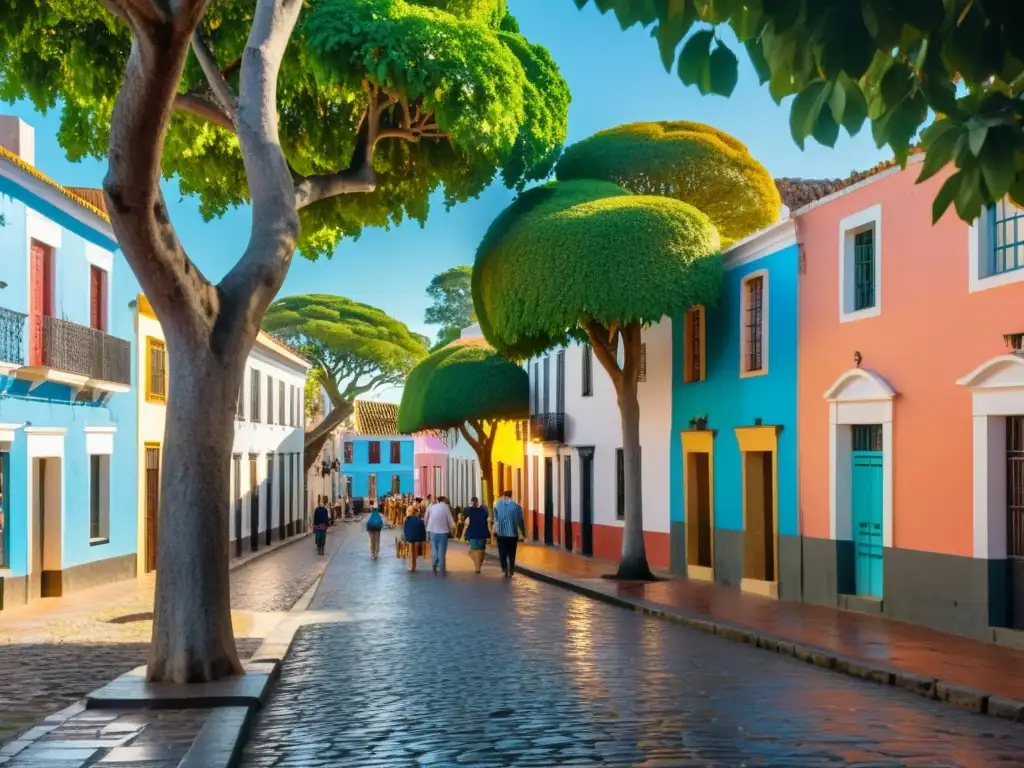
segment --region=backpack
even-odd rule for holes
[[[373,530],[381,530],[383,527],[383,521],[378,509],[374,509],[367,520],[366,524],[366,528],[368,531]]]

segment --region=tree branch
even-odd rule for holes
[[[478,453],[481,446],[481,442],[472,436],[467,428],[467,423],[460,423],[458,426],[459,431],[473,449]],[[468,424],[473,427],[478,436],[480,433],[479,421],[473,421]]]
[[[232,119],[216,104],[194,93],[188,93],[175,96],[174,105],[175,110],[187,112],[203,119],[210,123],[218,126],[234,133],[235,127]]]
[[[596,321],[587,321],[584,326],[595,354],[599,362],[608,374],[618,393],[622,382],[622,372],[618,365],[617,358],[617,339],[615,334]]]
[[[191,43],[193,51],[203,71],[212,92],[217,102],[232,122],[232,128],[238,105],[237,99],[216,63],[215,57],[202,35],[201,29],[197,27],[193,34]]]

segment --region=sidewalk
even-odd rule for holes
[[[1024,652],[881,617],[750,595],[729,587],[677,577],[654,583],[611,581],[600,577],[614,572],[615,564],[528,543],[520,546],[516,566],[517,572],[579,592],[587,596],[734,640],[796,657],[813,664],[878,682],[897,686],[974,711],[1024,722]]]

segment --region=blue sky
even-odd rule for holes
[[[572,91],[568,143],[579,140],[601,129],[639,120],[687,119],[709,123],[738,137],[774,176],[842,177],[892,156],[889,151],[876,149],[867,128],[853,139],[843,135],[834,150],[809,143],[803,152],[791,141],[788,125],[788,102],[776,107],[740,51],[741,70],[739,87],[730,99],[701,95],[664,71],[656,46],[647,31],[637,28],[622,33],[613,15],[601,15],[592,4],[580,12],[572,0],[508,0],[527,38],[550,49]],[[310,292],[338,293],[379,307],[431,337],[436,330],[422,323],[427,301],[424,290],[433,275],[451,266],[471,263],[477,244],[493,217],[511,200],[511,193],[498,183],[481,196],[446,213],[438,201],[424,229],[414,222],[388,231],[368,229],[358,241],[343,242],[332,259],[313,263],[297,257],[280,295]],[[217,281],[237,258],[249,228],[249,211],[240,209],[208,224],[202,221],[195,200],[180,199],[172,184],[167,193],[172,219],[190,256],[210,279]],[[38,116],[28,104],[0,105],[0,112],[18,115],[36,127],[37,166],[67,186],[100,186],[105,171],[102,162],[68,163],[56,141],[58,115]],[[398,396],[395,391],[383,395],[390,400]]]

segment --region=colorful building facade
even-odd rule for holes
[[[415,495],[424,498],[431,496],[436,497],[447,493],[448,455],[449,448],[437,433],[424,433],[414,436],[415,486]]]
[[[34,131],[17,118],[0,116],[0,294],[0,608],[69,593],[98,584],[132,577],[136,574],[135,459],[136,426],[131,358],[132,316],[128,306],[138,287],[118,248],[98,190],[69,189],[59,185],[34,168]]]
[[[354,409],[344,431],[341,466],[342,495],[346,498],[373,503],[388,493],[411,494],[416,493],[416,439],[410,435],[401,435],[397,429],[398,404],[356,399]]]
[[[713,307],[696,307],[673,319],[671,437],[669,444],[669,500],[672,522],[672,571],[765,595],[801,599],[801,556],[797,490],[797,304],[799,255],[794,221],[788,218],[736,244],[723,254],[725,270],[720,301]]]

